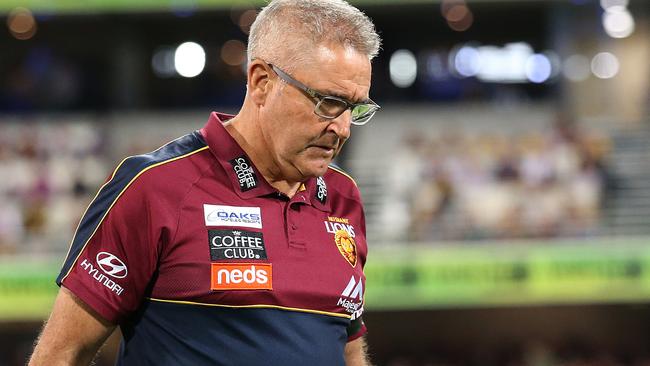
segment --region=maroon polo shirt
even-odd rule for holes
[[[287,364],[342,365],[344,343],[366,332],[361,319],[365,281],[363,270],[367,252],[364,217],[358,187],[347,174],[331,166],[324,176],[307,180],[291,199],[270,186],[242,149],[223,127],[223,122],[233,116],[213,113],[204,128],[173,141],[152,153],[126,158],[102,187],[82,218],[57,283],[66,287],[108,321],[121,325],[124,336],[119,364],[155,363],[160,364]]]

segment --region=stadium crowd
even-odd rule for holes
[[[413,241],[537,238],[565,236],[587,236],[594,233],[602,216],[602,206],[608,192],[610,176],[606,163],[611,143],[607,136],[560,125],[547,132],[510,134],[506,132],[472,133],[465,131],[447,131],[436,137],[416,133],[406,137],[399,150],[392,154],[391,166],[395,167],[384,183],[379,224],[368,229],[377,231],[382,237]],[[117,162],[112,157],[125,155],[115,150],[104,125],[92,119],[41,123],[37,121],[0,124],[0,186],[0,253],[64,251],[83,211]],[[133,137],[127,154],[154,150],[160,143],[151,145]]]
[[[0,253],[29,252],[35,253],[64,251],[83,211],[97,189],[108,175],[110,168],[105,159],[106,143],[100,125],[80,122],[41,123],[35,121],[19,123],[0,123],[0,198]]]
[[[610,187],[610,174],[606,162],[611,143],[607,136],[599,133],[585,132],[566,124],[557,124],[547,132],[510,133],[506,131],[485,133],[470,131],[445,131],[435,138],[419,132],[405,137],[400,150],[394,154],[391,163],[392,171],[386,183],[384,199],[379,221],[386,224],[379,225],[385,237],[406,239],[412,241],[530,238],[546,238],[562,236],[587,236],[593,234],[598,225],[602,212],[601,208]]]

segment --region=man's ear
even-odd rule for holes
[[[264,105],[267,97],[272,88],[272,84],[270,71],[268,65],[259,60],[252,60],[248,66],[247,81],[247,92],[251,98],[252,101],[257,105]]]

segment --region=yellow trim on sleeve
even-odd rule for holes
[[[190,301],[172,300],[152,298],[146,298],[149,300],[158,302],[190,305],[205,306],[213,307],[230,308],[267,308],[283,310],[288,311],[310,313],[330,316],[349,319],[352,317],[346,314],[335,313],[316,310],[308,309],[297,308],[274,305],[261,304],[245,305],[233,305],[215,304],[195,302]]]
[[[72,270],[83,252],[85,251],[87,245],[103,222],[105,218],[112,208],[122,195],[138,177],[148,170],[189,156],[207,149],[210,147],[205,146],[198,149],[177,157],[173,158],[154,164],[143,169],[135,176],[128,183],[120,192],[113,201],[100,220],[93,231],[84,244],[65,275],[62,277],[61,282],[65,280]],[[95,201],[104,187],[112,181],[120,167],[121,167],[126,160],[135,156],[129,156],[121,161],[120,163],[114,171],[110,179],[100,188],[95,196],[84,212],[82,217],[79,222],[72,240],[67,254],[63,263],[64,266],[72,249],[79,227],[89,208]],[[168,145],[169,143],[154,151],[154,152],[159,150],[163,147]]]

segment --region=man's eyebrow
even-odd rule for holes
[[[352,104],[363,103],[368,102],[369,98],[364,98],[357,101],[352,100],[347,96],[335,91],[327,91],[323,92],[321,91],[317,91],[322,95],[327,96],[331,96],[339,98],[344,100]]]

